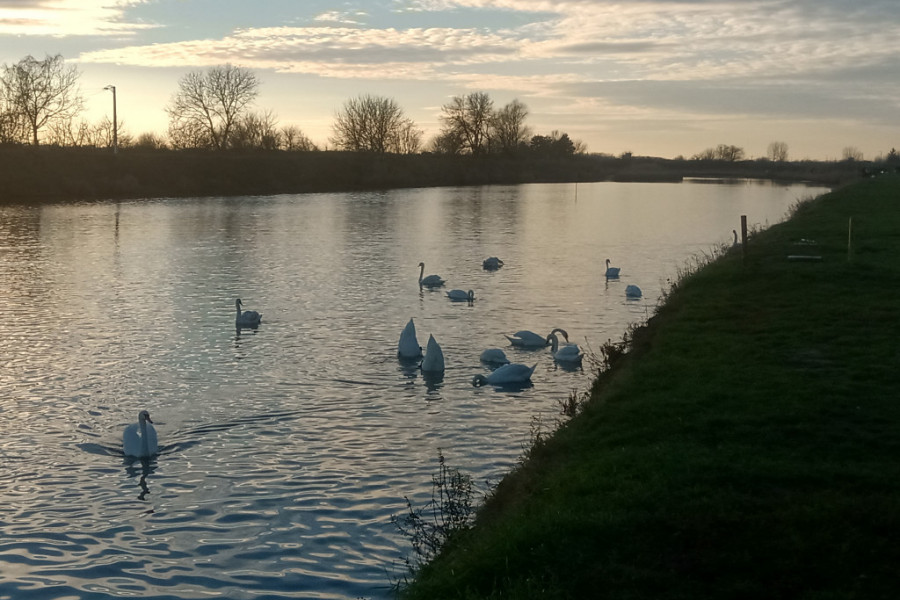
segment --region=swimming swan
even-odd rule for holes
[[[503,261],[497,257],[489,257],[483,261],[483,270],[496,270],[503,266]]]
[[[495,385],[526,383],[530,381],[531,376],[536,368],[536,364],[530,367],[520,363],[510,363],[502,366],[486,376],[479,374],[475,375],[472,382],[472,386],[481,386],[486,384]]]
[[[551,354],[556,362],[575,363],[582,361],[583,355],[576,344],[566,344],[560,347],[558,337],[552,333],[548,336],[551,342]]]
[[[511,363],[501,348],[490,348],[485,350],[484,350],[480,356],[480,361],[485,363],[497,365],[503,365]]]
[[[460,289],[455,289],[445,293],[452,302],[464,302],[462,301],[474,302],[475,298],[473,290],[464,291]]]
[[[422,355],[422,349],[419,345],[416,336],[415,326],[412,317],[409,321],[401,333],[398,345],[398,358],[405,359],[419,359]]]
[[[620,271],[620,267],[610,267],[610,259],[606,259],[606,267],[605,276],[608,278],[615,278],[619,277]]]
[[[444,358],[441,347],[436,341],[433,335],[430,335],[426,348],[425,356],[421,365],[422,372],[441,373],[445,370]]]
[[[424,262],[420,262],[419,265],[420,268],[419,283],[420,286],[431,287],[441,287],[446,282],[437,275],[429,275],[423,278],[424,272]]]
[[[123,449],[126,456],[138,457],[142,458],[152,456],[158,452],[158,440],[156,431],[152,423],[148,410],[141,410],[138,419],[138,423],[127,426],[123,434]]]
[[[558,333],[562,335],[568,343],[568,336],[567,332],[560,328],[556,328],[546,337],[541,336],[531,331],[526,330],[518,331],[512,336],[505,336],[513,346],[529,348],[538,348],[546,346],[550,343],[550,336]]]
[[[627,285],[625,292],[627,298],[636,299],[642,297],[642,290],[638,286],[634,285]]]
[[[246,327],[253,328],[258,326],[261,321],[261,314],[256,311],[241,311],[242,302],[239,298],[235,300],[236,312],[236,328]]]

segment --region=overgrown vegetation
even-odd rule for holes
[[[501,481],[479,512],[472,529],[449,545],[402,590],[403,598],[723,598],[891,598],[900,587],[900,546],[900,409],[896,307],[900,302],[900,177],[865,180],[798,207],[790,221],[753,234],[744,252],[729,251],[683,278],[647,324],[634,330],[625,350],[609,343],[609,370],[600,377],[574,418],[532,447],[523,465]],[[819,256],[819,260],[788,260],[795,255]]]
[[[410,542],[414,555],[405,557],[404,561],[409,574],[414,576],[422,566],[430,561],[456,537],[468,530],[474,515],[473,484],[470,476],[446,464],[442,451],[438,448],[438,472],[432,476],[432,495],[430,501],[422,507],[414,507],[408,497],[405,498],[407,511],[404,515],[392,515],[391,521]],[[404,577],[396,583],[398,589],[408,580]]]

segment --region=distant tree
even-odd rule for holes
[[[437,154],[454,155],[458,155],[463,152],[464,142],[457,131],[450,130],[442,132],[433,138],[429,145],[429,150]]]
[[[166,148],[166,143],[162,136],[156,134],[151,132],[145,132],[137,136],[132,145],[132,146],[136,148],[157,150]]]
[[[768,159],[775,162],[784,162],[788,160],[788,145],[784,142],[775,141],[768,144],[767,155]]]
[[[717,159],[732,162],[742,160],[745,156],[744,149],[733,145],[720,144],[716,147],[715,154]]]
[[[461,141],[460,151],[478,155],[486,154],[490,147],[490,138],[493,115],[493,102],[487,93],[481,92],[475,92],[467,95],[454,97],[449,104],[443,105],[441,119],[443,126],[441,134],[449,139]]]
[[[568,157],[574,155],[576,151],[576,146],[566,133],[561,133],[555,130],[547,136],[537,135],[532,137],[529,145],[532,152],[538,156],[547,157]]]
[[[691,160],[713,160],[717,159],[716,150],[715,148],[707,148],[691,157]]]
[[[277,118],[270,110],[259,113],[246,112],[236,120],[231,137],[230,147],[236,149],[271,150],[277,149],[279,145],[279,133],[277,125]]]
[[[857,148],[853,146],[848,146],[843,149],[842,154],[842,159],[849,162],[858,161],[863,161],[863,153]]]
[[[383,153],[396,153],[408,151],[408,147],[403,145],[415,129],[413,122],[404,116],[403,111],[392,98],[363,95],[347,101],[341,111],[337,114],[332,128],[333,132],[332,142],[339,148],[344,150]]]
[[[279,148],[283,150],[292,151],[314,151],[318,149],[316,145],[295,125],[283,126],[280,131],[279,140]]]
[[[895,148],[892,148],[884,160],[889,163],[896,163],[900,162],[900,155]]]
[[[230,147],[232,134],[236,124],[259,93],[259,80],[250,70],[229,65],[210,67],[206,72],[198,71],[188,73],[179,81],[179,89],[166,109],[169,116],[169,134],[174,144],[180,147],[207,147],[219,150]]]
[[[491,120],[491,147],[493,151],[508,154],[514,154],[519,148],[521,144],[527,141],[531,130],[524,124],[528,114],[527,106],[518,100],[514,100],[494,113]]]
[[[20,125],[27,128],[31,142],[35,146],[39,144],[39,132],[49,124],[71,121],[82,110],[83,102],[78,85],[79,73],[75,67],[65,65],[63,56],[59,54],[38,60],[29,55],[13,65],[4,65],[3,69],[2,82],[7,108],[17,115],[10,123],[14,125],[15,119],[21,119]]]
[[[71,120],[53,122],[47,129],[46,143],[61,146],[111,148],[114,142],[113,129],[113,123],[109,117],[105,117],[98,122],[92,123],[82,120],[77,121]],[[124,129],[124,121],[119,121],[117,142],[120,147],[126,147],[132,145],[133,141],[131,136]]]
[[[9,101],[6,87],[0,80],[0,144],[11,144],[23,142],[26,138],[26,125],[22,116]]]
[[[403,154],[415,154],[421,151],[422,145],[423,131],[410,119],[407,118],[402,121],[398,130],[395,142],[396,148],[396,152]]]

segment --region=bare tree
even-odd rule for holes
[[[6,85],[0,84],[0,144],[10,144],[23,142],[26,138],[26,124],[20,113],[16,111],[12,103],[8,101]]]
[[[487,93],[481,92],[474,92],[465,96],[453,98],[450,103],[443,106],[441,119],[445,125],[441,133],[445,135],[452,133],[455,138],[461,140],[463,150],[475,155],[485,154],[489,149],[491,128],[493,113],[493,102]]]
[[[525,124],[525,120],[528,115],[528,110],[525,104],[518,100],[514,100],[494,113],[491,123],[492,135],[492,145],[497,151],[509,154],[515,153],[519,146],[527,141],[531,131]]]
[[[416,154],[421,150],[422,144],[423,132],[412,120],[407,118],[402,121],[397,131],[396,139],[394,143],[397,153],[406,154]]]
[[[437,154],[456,155],[462,154],[464,142],[456,131],[450,130],[445,130],[432,139],[429,145],[429,150]]]
[[[39,145],[39,131],[49,124],[70,121],[82,110],[83,102],[78,85],[79,71],[73,66],[66,66],[61,54],[39,60],[29,55],[10,67],[4,64],[2,80],[7,102],[26,124],[33,145]]]
[[[241,116],[234,125],[231,142],[231,147],[238,148],[264,150],[273,150],[278,148],[280,132],[277,127],[277,119],[272,111],[267,111],[260,113],[247,113]]]
[[[382,153],[403,151],[414,138],[415,126],[411,120],[405,117],[402,110],[392,98],[363,95],[347,101],[342,110],[336,116],[333,126],[334,135],[331,141],[339,148],[344,150]]]
[[[206,72],[198,71],[188,73],[179,81],[179,89],[166,110],[169,115],[170,138],[180,147],[209,147],[218,150],[228,148],[231,143],[231,136],[236,123],[258,95],[259,81],[250,70],[230,65],[211,67]]]
[[[842,159],[846,161],[862,161],[864,156],[862,152],[857,148],[853,146],[848,146],[843,149],[842,154]]]
[[[289,151],[314,151],[318,149],[316,145],[295,125],[283,126],[279,133],[279,148]]]
[[[767,158],[772,161],[777,162],[783,162],[788,160],[788,145],[784,142],[773,141],[768,145],[767,154]]]
[[[732,145],[720,144],[716,148],[716,159],[733,162],[744,159],[745,154],[743,148]]]
[[[165,140],[157,134],[152,132],[145,132],[138,135],[133,144],[134,148],[150,149],[157,150],[166,148]]]

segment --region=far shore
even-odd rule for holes
[[[872,165],[859,162],[836,162],[706,161],[624,156],[578,155],[564,158],[447,156],[430,154],[406,155],[316,151],[312,152],[256,151],[181,151],[128,148],[114,154],[109,149],[42,147],[0,147],[0,203],[21,203],[208,196],[265,195],[448,186],[605,181],[628,182],[678,182],[686,178],[737,178],[764,179],[790,183],[802,182],[837,187],[861,178]]]

